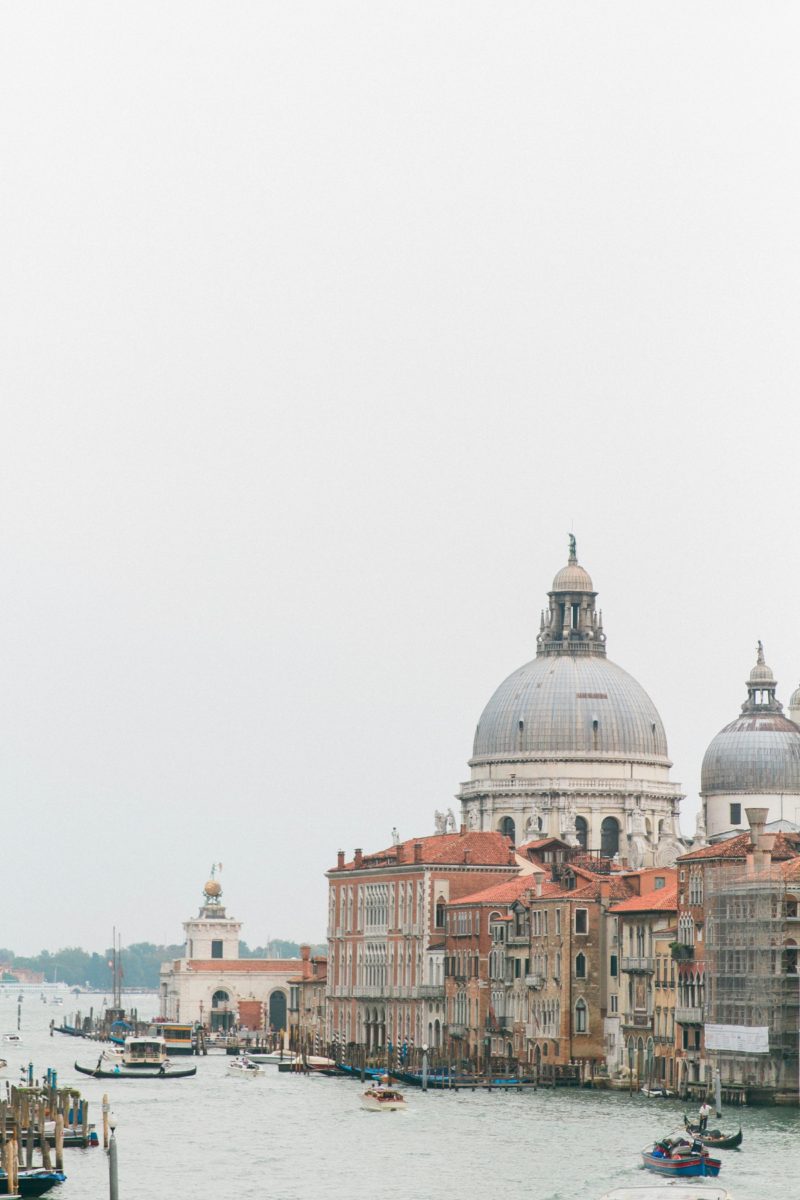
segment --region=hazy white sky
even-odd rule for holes
[[[712,735],[738,712],[759,636],[785,702],[800,678],[797,536],[800,214],[800,10],[795,3],[299,3],[24,3],[0,8],[0,125],[2,136],[0,322],[0,785],[6,914],[0,940],[20,952],[70,943],[101,947],[116,923],[126,940],[177,941],[213,859],[223,861],[226,899],[252,945],[272,936],[323,938],[326,870],[337,851],[432,831],[432,810],[453,804],[480,711],[499,681],[534,654],[538,615],[572,526],[603,605],[610,656],[641,680],[661,711],[692,831],[702,754]]]

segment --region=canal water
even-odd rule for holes
[[[23,1001],[21,1047],[2,1046],[6,1078],[16,1081],[20,1065],[32,1060],[38,1076],[49,1066],[58,1069],[60,1082],[81,1086],[99,1126],[101,1094],[108,1089],[117,1123],[121,1200],[149,1200],[177,1196],[288,1200],[594,1200],[612,1186],[657,1182],[639,1167],[639,1151],[646,1143],[679,1127],[682,1109],[680,1103],[573,1089],[543,1090],[532,1094],[408,1091],[408,1113],[372,1114],[359,1108],[360,1084],[349,1080],[295,1077],[270,1068],[255,1081],[228,1077],[224,1054],[189,1060],[198,1064],[198,1076],[178,1082],[96,1082],[73,1071],[72,1061],[97,1062],[97,1044],[48,1033],[51,1017],[58,1022],[74,1005],[68,998],[63,1007],[45,1005],[36,993]],[[720,1179],[735,1200],[796,1200],[800,1194],[800,1116],[796,1110],[727,1109],[722,1124],[738,1126],[740,1116],[745,1135],[742,1151],[720,1153],[724,1164]],[[104,1200],[108,1195],[107,1159],[101,1149],[65,1151],[66,1183],[50,1194],[56,1200]],[[0,995],[0,1033],[16,1031],[17,994]],[[153,1010],[155,997],[134,997],[142,1016]],[[103,997],[83,997],[80,1006],[99,1005]]]

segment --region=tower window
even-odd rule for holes
[[[730,822],[733,826],[741,823],[741,803],[730,803]]]
[[[223,959],[223,940],[212,940],[211,945],[211,955],[212,959]]]

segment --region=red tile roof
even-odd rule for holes
[[[471,831],[466,833],[441,834],[409,839],[375,853],[362,855],[362,869],[390,868],[414,865],[415,845],[420,844],[420,864],[447,864],[484,866],[509,865],[509,851],[513,844],[509,837],[495,832]],[[354,861],[345,864],[344,870],[356,870]]]
[[[554,845],[567,848],[568,844],[556,837],[547,837],[530,841],[517,848],[517,852],[522,855],[531,850],[541,849],[547,846]]]
[[[526,890],[535,888],[535,882],[536,876],[528,876],[517,875],[511,879],[493,884],[477,892],[452,900],[447,907],[452,908],[477,904],[509,904],[515,902]]]
[[[677,885],[651,891],[641,896],[632,896],[610,908],[610,912],[614,913],[677,912]]]
[[[695,850],[679,857],[678,863],[717,859],[730,860],[744,860],[753,847],[749,830],[728,839]],[[780,861],[794,858],[800,851],[800,838],[796,835],[779,832],[776,836],[772,852],[773,860]]]
[[[177,965],[184,970],[189,968],[193,971],[200,971],[252,973],[278,973],[285,974],[291,971],[296,971],[301,965],[301,960],[295,959],[261,959],[250,958],[246,959],[176,960]]]

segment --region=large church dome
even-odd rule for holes
[[[776,683],[771,670],[764,660],[763,648],[759,642],[757,662],[748,679],[748,697],[738,718],[724,727],[712,740],[703,759],[701,774],[701,791],[704,797],[716,794],[772,795],[800,793],[800,728],[782,714],[782,706],[776,699]]]
[[[474,739],[473,760],[507,758],[515,755],[566,758],[579,757],[654,760],[669,764],[665,730],[652,700],[632,676],[603,656],[565,654],[539,657],[518,669],[499,686],[482,713]]]

